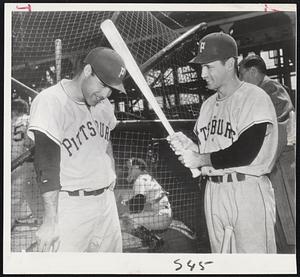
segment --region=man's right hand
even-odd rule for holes
[[[190,150],[195,152],[199,152],[198,146],[189,138],[184,134],[181,132],[177,132],[172,135],[167,137],[168,143],[169,141],[170,146],[175,153],[176,155],[180,155],[182,150]]]
[[[56,223],[43,223],[40,227],[36,234],[38,249],[39,252],[57,252],[60,243],[59,238],[58,228]]]

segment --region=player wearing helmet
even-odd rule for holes
[[[270,173],[275,161],[276,151],[278,141],[276,112],[269,96],[261,89],[254,85],[240,81],[237,75],[237,61],[238,51],[236,42],[231,36],[224,33],[211,33],[202,38],[199,43],[199,54],[190,62],[202,64],[202,77],[207,83],[208,88],[217,91],[203,103],[194,131],[198,138],[198,145],[194,144],[183,133],[176,133],[168,138],[172,148],[186,167],[193,168],[201,168],[202,176],[207,179],[205,195],[205,213],[212,253],[276,253],[276,248],[274,231],[275,213],[275,203],[272,185],[266,174]],[[191,150],[181,152],[182,147]]]
[[[37,192],[36,182],[34,182],[33,177],[34,169],[32,161],[26,161],[11,172],[11,230],[19,223],[31,223],[35,222],[38,216],[37,213],[38,210],[37,205],[37,200],[32,198]],[[26,133],[29,121],[29,114],[28,116],[29,108],[28,103],[22,99],[16,99],[12,101],[11,144],[11,155],[12,161],[16,159],[32,146],[32,142],[28,137]]]
[[[108,99],[113,89],[125,92],[122,81],[126,73],[123,61],[116,52],[107,48],[99,47],[90,51],[86,57],[77,63],[77,70],[72,80],[64,79],[55,85],[41,92],[33,101],[30,113],[29,136],[35,140],[35,166],[44,203],[44,215],[43,222],[36,234],[39,251],[58,251],[81,252],[85,251],[100,252],[122,252],[122,238],[113,189],[116,177],[110,139],[110,132],[116,125],[116,119],[113,108]]]
[[[123,213],[122,218],[123,226],[126,226],[125,231],[129,232],[134,235],[142,239],[143,243],[150,244],[150,247],[157,248],[163,245],[163,240],[154,231],[165,231],[170,225],[172,221],[172,213],[171,206],[168,199],[168,193],[161,186],[156,179],[152,177],[148,170],[148,166],[144,160],[139,158],[132,158],[127,161],[126,166],[128,173],[127,179],[128,183],[132,185],[132,192],[130,195],[129,199],[124,199],[121,203],[127,207],[128,207],[128,212]]]
[[[151,230],[166,230],[172,221],[172,210],[168,198],[168,194],[150,174],[147,170],[147,165],[144,160],[137,158],[132,158],[127,161],[128,176],[127,180],[133,187],[133,194],[132,198],[123,201],[123,205],[128,205],[130,214],[128,215],[137,226],[143,225],[145,227]]]

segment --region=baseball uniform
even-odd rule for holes
[[[64,80],[41,92],[33,101],[30,114],[29,137],[34,138],[33,131],[39,131],[45,134],[60,147],[60,181],[61,189],[58,202],[58,224],[60,239],[60,246],[58,251],[65,251],[80,252],[87,251],[110,252],[122,252],[122,241],[120,225],[113,191],[108,187],[114,182],[116,178],[111,159],[106,151],[108,146],[111,131],[116,125],[116,120],[112,106],[107,98],[94,106],[89,107],[83,102],[79,102],[68,96],[64,86],[69,80]],[[86,195],[86,192],[97,191],[104,188],[102,193],[95,195]]]
[[[32,162],[25,162],[19,166],[11,172],[11,217],[12,223],[17,219],[26,218],[32,214],[37,218],[37,200],[33,198],[33,194],[37,195],[37,187],[34,181],[34,167]],[[26,113],[13,119],[11,127],[11,155],[12,161],[29,149],[31,142],[26,133],[29,121],[29,117]]]
[[[277,142],[277,134],[278,130],[275,109],[268,95],[261,89],[256,86],[243,82],[233,94],[218,100],[218,93],[214,94],[203,103],[194,131],[198,137],[200,154],[216,152],[231,146],[245,130],[256,124],[267,123],[267,129],[262,146],[257,156],[249,165],[222,169],[217,169],[207,166],[201,168],[202,174],[208,176],[205,194],[205,212],[212,252],[221,252],[225,232],[228,228],[233,230],[230,253],[276,253],[276,248],[274,231],[275,215],[275,206],[274,193],[271,183],[266,174],[270,173],[275,161]]]
[[[277,81],[271,79],[267,76],[263,76],[265,77],[259,85],[271,98],[275,108],[277,116],[279,132],[279,145],[277,151],[277,161],[270,175],[270,179],[274,188],[276,201],[277,215],[279,219],[276,223],[275,227],[279,233],[283,232],[287,245],[291,246],[295,246],[296,240],[296,221],[295,214],[296,210],[295,203],[295,148],[291,145],[287,145],[288,141],[292,141],[295,136],[295,121],[289,116],[291,111],[294,109],[288,93],[284,89]],[[282,251],[285,251],[286,246],[282,239],[278,239],[278,248],[283,248]]]
[[[145,196],[146,200],[144,208],[140,213],[134,213],[129,215],[130,219],[132,219],[137,226],[141,225],[145,227],[150,230],[162,230],[168,228],[172,221],[172,212],[170,204],[168,199],[167,194],[155,179],[150,175],[145,173],[138,176],[133,185],[133,196],[141,194]]]

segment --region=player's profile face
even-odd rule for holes
[[[135,180],[139,175],[141,171],[138,166],[130,166],[129,165],[128,170],[127,182],[130,183],[134,182]]]
[[[94,106],[106,98],[107,98],[111,95],[112,89],[104,84],[95,74],[91,74],[83,81],[82,88],[82,92],[84,97],[86,101],[90,106]]]
[[[252,83],[251,81],[250,70],[247,69],[243,67],[240,67],[239,70],[239,78],[242,82],[243,81],[247,82]]]
[[[206,64],[202,64],[202,70],[201,77],[205,80],[207,84],[207,88],[212,90],[216,90],[222,86],[224,81],[226,78],[227,74],[226,67],[222,62],[218,60],[219,61],[214,61]]]

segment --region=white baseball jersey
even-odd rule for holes
[[[270,172],[274,164],[278,140],[278,129],[275,109],[269,96],[261,89],[254,85],[244,82],[233,94],[222,99],[218,99],[218,94],[216,93],[206,100],[203,104],[201,108],[200,114],[195,126],[194,131],[199,140],[199,147],[200,153],[212,153],[230,147],[239,137],[245,130],[254,125],[265,122],[267,123],[267,130],[263,144],[256,158],[252,161],[250,165],[232,168],[215,170],[213,167],[202,167],[202,175],[223,175],[232,172],[237,172],[251,175],[260,176]]]
[[[151,176],[148,174],[140,174],[134,183],[133,190],[134,195],[141,194],[145,196],[146,198],[146,204],[148,204],[149,205],[151,210],[155,211],[159,211],[161,209],[169,208],[170,206],[166,193],[156,180]]]
[[[92,190],[108,186],[115,180],[116,176],[112,168],[111,160],[106,152],[110,137],[110,132],[116,125],[116,119],[114,113],[113,108],[108,99],[105,99],[94,107],[89,108],[85,103],[76,101],[68,96],[65,91],[63,85],[68,80],[62,80],[61,82],[41,92],[34,100],[31,107],[29,129],[28,133],[31,138],[34,138],[32,131],[37,130],[45,134],[56,143],[60,146],[61,151],[60,174],[60,178],[62,189],[71,191],[79,189]]]
[[[18,117],[13,120],[11,127],[11,156],[12,160],[13,160],[19,156],[27,150],[28,144],[26,141],[27,134],[26,133],[29,121],[29,115],[25,114],[23,115]]]

